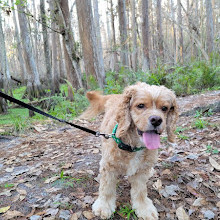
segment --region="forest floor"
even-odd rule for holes
[[[77,220],[92,219],[99,220],[92,215],[91,206],[98,193],[98,181],[97,177],[101,155],[101,139],[76,129],[53,122],[49,120],[41,124],[35,124],[30,132],[23,134],[18,137],[0,136],[0,219],[30,219],[34,220],[43,219],[66,219]],[[159,152],[159,159],[155,169],[155,175],[147,182],[149,195],[157,208],[161,219],[165,220],[178,219],[202,219],[220,219],[220,177],[219,173],[220,169],[219,147],[220,143],[220,112],[219,108],[220,96],[220,91],[213,91],[202,94],[178,98],[181,115],[177,124],[177,147],[170,147],[166,140],[166,136],[161,137],[162,146]],[[112,218],[117,220],[124,219],[123,213],[131,214],[130,219],[136,219],[129,207],[130,201],[129,192],[130,186],[125,176],[117,185],[117,210]],[[74,120],[79,124],[99,131],[101,116],[91,122]]]

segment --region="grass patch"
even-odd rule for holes
[[[68,85],[64,83],[61,87],[61,93],[62,94],[48,97],[43,97],[40,100],[34,99],[39,102],[41,106],[35,106],[35,107],[44,111],[58,118],[66,120],[71,120],[76,117],[84,111],[88,105],[88,102],[84,94],[79,93],[75,92],[74,95],[74,102],[70,102],[63,94],[67,95],[68,91]],[[40,120],[48,120],[48,118],[37,113],[31,118],[29,116],[29,110],[22,108],[13,108],[14,104],[10,103],[9,104],[8,114],[0,114],[0,126],[6,126],[4,125],[11,126],[9,131],[5,131],[1,134],[10,134],[22,132],[30,128],[33,123]],[[26,90],[25,86],[16,88],[12,91],[15,98],[29,104],[29,99],[22,99]]]
[[[125,205],[121,206],[118,212],[118,213],[124,217],[129,220],[132,216],[134,218],[132,219],[137,219],[137,216],[135,214],[135,210],[133,210],[130,204],[123,204]]]
[[[197,119],[194,123],[194,127],[198,129],[203,129],[207,127],[208,126],[208,122],[202,119]]]
[[[14,120],[17,118],[21,118],[22,116],[23,120],[27,120],[28,116],[28,111],[27,109],[17,108],[13,108],[15,109],[10,109],[8,110],[8,114],[4,114],[0,115],[0,125],[9,124],[7,125],[12,125],[14,124]]]
[[[215,154],[219,154],[219,149],[215,148],[211,145],[207,145],[206,148],[206,152],[208,153]]]

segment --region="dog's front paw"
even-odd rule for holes
[[[143,219],[146,220],[158,220],[158,213],[155,207],[152,202],[148,197],[143,205],[143,203],[141,204],[136,204],[134,208],[135,208],[135,212],[138,217]]]
[[[115,211],[115,207],[114,202],[108,202],[98,198],[95,202],[92,207],[93,212],[96,216],[100,216],[102,220],[103,219],[107,219],[110,218],[114,211]]]

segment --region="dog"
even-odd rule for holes
[[[158,213],[152,201],[148,196],[146,183],[153,174],[153,167],[157,161],[158,153],[158,149],[160,145],[160,135],[165,130],[167,131],[168,141],[174,144],[175,140],[174,134],[176,122],[178,118],[178,109],[174,92],[163,86],[149,85],[140,81],[139,83],[127,87],[122,94],[114,95],[116,94],[103,96],[100,92],[92,91],[87,93],[87,97],[90,103],[89,107],[81,116],[81,118],[93,118],[98,114],[104,112],[104,117],[100,128],[101,132],[109,134],[113,133],[114,138],[102,139],[102,158],[100,162],[100,176],[99,195],[92,207],[94,214],[102,219],[106,219],[110,218],[116,208],[116,189],[117,177],[120,175],[126,175],[131,185],[131,197],[132,209],[134,209],[137,216],[146,220],[154,220],[158,219]]]

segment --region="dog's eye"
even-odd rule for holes
[[[173,105],[170,109],[170,111],[173,111],[174,110],[174,106]]]
[[[144,104],[140,104],[136,106],[138,107],[137,108],[141,109],[145,107],[145,105]]]
[[[168,109],[166,106],[163,106],[162,109],[162,111],[166,112]]]

